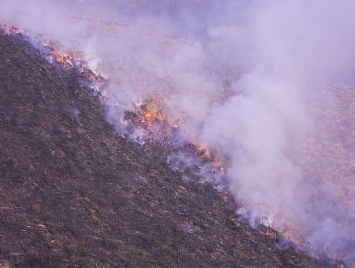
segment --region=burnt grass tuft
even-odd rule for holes
[[[277,233],[273,236],[267,236],[259,229],[253,229],[237,221],[235,213],[237,206],[231,198],[224,200],[222,194],[213,189],[211,185],[188,182],[181,179],[182,174],[174,172],[166,165],[167,149],[158,144],[150,143],[141,147],[119,136],[111,125],[105,121],[104,112],[92,90],[80,82],[84,79],[76,70],[66,70],[48,63],[35,48],[20,35],[10,36],[0,32],[0,255],[0,267],[212,267],[331,267],[327,259],[316,259],[298,251],[292,246],[281,250],[274,245],[281,239]],[[78,116],[73,114],[73,108],[81,112]]]

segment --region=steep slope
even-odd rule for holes
[[[264,234],[266,227],[256,230],[238,222],[235,215],[236,205],[231,197],[218,192],[209,184],[199,184],[183,181],[180,174],[172,171],[166,164],[168,149],[158,144],[151,143],[143,147],[133,144],[119,136],[111,125],[104,120],[104,112],[99,103],[98,97],[82,82],[84,78],[74,70],[64,70],[48,63],[21,35],[10,36],[0,32],[0,235],[0,267],[319,267],[331,266],[327,260],[317,260],[295,250],[292,245],[287,247],[275,246],[280,238],[274,230],[268,230],[274,235],[268,236]]]

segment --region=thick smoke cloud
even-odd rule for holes
[[[355,72],[355,2],[348,0],[337,2],[329,0],[203,1],[126,1],[122,0],[40,1],[1,0],[0,21],[41,34],[46,38],[60,41],[65,51],[79,51],[93,69],[110,80],[105,90],[108,120],[117,126],[117,130],[124,134],[125,130],[121,123],[121,116],[126,109],[135,110],[144,99],[154,99],[170,120],[179,124],[179,140],[194,141],[230,160],[227,172],[230,190],[243,206],[238,212],[249,218],[251,225],[260,221],[279,229],[295,241],[309,241],[313,250],[331,255],[339,252],[344,259],[355,264],[355,232],[352,227],[355,220],[354,149],[355,143],[351,137],[354,126],[346,122],[355,112],[352,100],[354,88],[344,85],[353,85]]]

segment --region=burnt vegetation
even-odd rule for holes
[[[46,61],[38,50],[28,43],[22,35],[7,35],[0,31],[0,261],[0,267],[331,267],[327,259],[316,259],[296,250],[292,245],[276,247],[281,238],[274,230],[267,231],[273,235],[265,235],[266,227],[254,229],[238,221],[235,213],[237,206],[230,195],[224,196],[209,184],[200,184],[181,180],[182,174],[172,171],[167,164],[168,149],[156,143],[149,143],[142,147],[119,136],[112,125],[105,121],[103,109],[93,91],[80,81],[87,79],[75,70],[65,70]]]

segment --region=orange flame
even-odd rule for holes
[[[51,54],[51,57],[52,55],[54,59],[64,67],[66,68],[70,67],[74,67],[72,58],[67,55],[63,53],[58,52],[53,50]]]
[[[162,122],[163,121],[168,121],[168,120],[165,116],[160,110],[157,104],[155,103],[150,103],[150,104],[143,108],[142,109],[142,113],[144,118],[147,123],[151,125],[154,121]]]
[[[1,28],[5,33],[12,34],[21,34],[21,32],[19,28],[12,26],[14,25],[9,25],[3,24],[1,27]]]
[[[333,256],[332,264],[335,265],[337,265],[337,267],[344,268],[345,268],[345,267],[342,260],[342,254],[338,252],[339,253],[335,253]]]
[[[269,236],[276,237],[277,235],[277,231],[272,229],[273,228],[267,227],[266,226],[265,233],[268,237]]]

